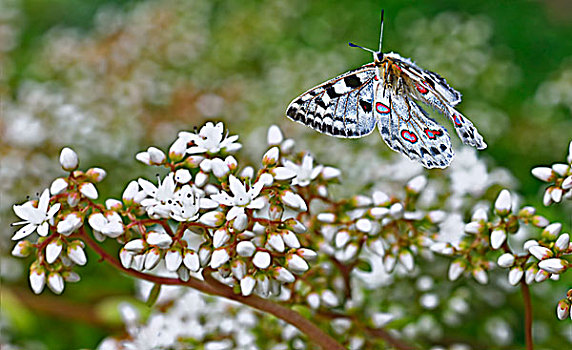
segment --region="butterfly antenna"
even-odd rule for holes
[[[382,51],[382,43],[383,33],[384,15],[384,11],[382,8],[381,15],[381,23],[380,36],[379,47],[379,51],[377,52],[381,53]]]
[[[369,52],[376,53],[376,52],[370,49],[354,44],[350,42],[347,44],[351,47],[354,47],[362,49]]]

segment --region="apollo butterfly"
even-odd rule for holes
[[[381,11],[381,29],[379,51],[375,51],[350,43],[351,47],[357,47],[373,53],[373,62],[329,80],[307,91],[292,101],[287,109],[286,115],[291,119],[328,135],[346,138],[359,138],[370,134],[377,125],[383,139],[390,148],[420,162],[426,168],[444,168],[449,165],[454,155],[449,135],[446,129],[431,119],[418,103],[420,102],[433,108],[450,119],[458,135],[463,142],[480,150],[485,149],[487,145],[472,123],[454,108],[461,100],[461,94],[447,84],[446,80],[436,73],[420,68],[410,60],[395,53],[382,53],[383,11]]]

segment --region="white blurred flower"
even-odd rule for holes
[[[25,225],[16,232],[12,238],[12,240],[19,240],[31,234],[35,231],[41,236],[45,236],[48,234],[49,226],[49,221],[53,219],[54,216],[60,208],[61,204],[57,203],[50,207],[49,206],[50,197],[49,190],[45,188],[39,199],[37,207],[35,207],[31,201],[25,203],[21,205],[14,205],[13,209],[17,216],[24,220],[11,225]]]
[[[224,149],[228,152],[233,152],[238,150],[243,146],[239,143],[235,142],[240,137],[237,135],[229,136],[223,136],[224,130],[224,126],[222,122],[220,122],[215,125],[211,122],[207,122],[200,130],[198,134],[187,132],[180,132],[178,136],[188,142],[192,141],[195,145],[187,149],[187,154],[210,153],[216,153],[223,149]]]
[[[288,160],[284,160],[285,167],[296,173],[296,177],[292,181],[292,185],[298,185],[302,187],[306,186],[319,175],[323,168],[323,166],[319,165],[315,167],[313,165],[313,158],[310,154],[306,154],[302,160],[302,164],[299,165],[293,162]]]

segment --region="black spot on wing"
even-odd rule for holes
[[[372,111],[372,104],[369,102],[365,100],[360,99],[359,103],[364,112],[368,113]]]
[[[347,86],[353,89],[354,88],[356,88],[362,85],[362,83],[360,79],[355,75],[350,75],[344,78],[344,82],[346,85]]]

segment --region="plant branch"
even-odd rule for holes
[[[234,292],[231,288],[215,280],[209,275],[205,273],[205,282],[192,277],[186,282],[176,278],[172,278],[150,275],[134,270],[125,268],[119,261],[108,253],[100,246],[81,228],[80,235],[88,246],[92,249],[105,261],[127,274],[142,279],[158,284],[187,286],[207,294],[219,296],[236,301],[272,315],[283,320],[296,327],[302,332],[306,334],[311,341],[319,345],[324,349],[344,349],[344,347],[334,339],[323,331],[313,323],[298,313],[290,309],[266,299],[256,296],[251,296],[245,297]]]
[[[523,297],[524,304],[525,310],[525,332],[526,350],[533,350],[532,326],[532,307],[530,293],[529,288],[525,281],[521,279],[521,289]]]

